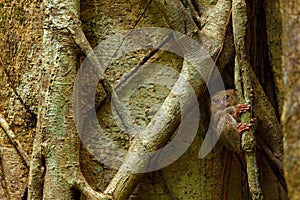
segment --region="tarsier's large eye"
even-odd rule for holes
[[[229,95],[225,95],[223,98],[223,100],[225,100],[229,99]]]
[[[212,102],[215,102],[216,103],[220,101],[216,98],[214,98],[213,97]]]

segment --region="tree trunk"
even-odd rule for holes
[[[299,31],[300,23],[299,19],[300,9],[300,1],[287,1],[281,0],[283,28],[283,35],[282,39],[283,47],[283,59],[284,83],[286,95],[282,117],[284,136],[284,151],[285,155],[284,164],[284,170],[289,193],[289,197],[291,200],[300,198],[300,182],[298,178],[300,175],[299,168],[300,164],[299,159],[300,148],[299,143],[300,138],[299,133],[300,111],[299,113],[300,105],[300,75],[299,77],[300,67],[299,65],[300,61],[300,35]]]
[[[247,21],[244,42],[239,49],[235,43],[238,39],[234,28],[238,23],[232,19],[232,0],[204,1],[200,0],[144,1],[139,0],[101,1],[37,1],[0,2],[0,46],[1,50],[0,65],[0,128],[0,199],[112,199],[225,199],[252,199],[248,181],[247,162],[244,155],[228,150],[219,141],[205,158],[199,159],[198,155],[210,121],[208,101],[210,94],[205,85],[205,81],[213,86],[217,84],[214,72],[220,70],[226,88],[235,88],[234,68],[236,55],[248,55],[251,82],[255,95],[252,107],[256,119],[256,158],[260,184],[264,199],[288,199],[282,165],[283,157],[281,124],[284,128],[286,139],[286,152],[285,168],[291,199],[298,199],[295,164],[297,153],[296,141],[297,109],[295,104],[297,76],[290,76],[296,71],[297,51],[298,30],[293,27],[297,19],[296,4],[281,2],[284,9],[282,24],[278,12],[278,1],[256,0],[243,5],[244,16]],[[187,96],[188,91],[174,86],[180,76],[187,77],[199,101],[200,119],[188,119],[190,124],[199,126],[195,139],[190,143],[188,129],[178,144],[189,143],[189,147],[179,159],[159,170],[135,174],[124,172],[125,167],[144,166],[148,161],[135,157],[130,157],[130,152],[148,152],[172,143],[183,119],[174,91],[181,91],[180,95]],[[188,56],[161,50],[165,47],[177,52],[180,39],[177,35],[166,41],[158,36],[143,39],[145,43],[149,42],[145,49],[136,49],[127,53],[117,42],[131,46],[135,38],[129,34],[122,40],[110,40],[110,36],[118,36],[120,30],[138,29],[142,27],[161,27],[177,31],[191,38],[207,51],[212,58],[206,66],[197,65],[210,77],[202,77],[188,61]],[[97,125],[88,120],[80,122],[85,129],[83,136],[74,124],[75,115],[73,95],[77,72],[85,65],[100,67],[87,72],[89,76],[81,81],[80,100],[84,115],[90,116],[95,106]],[[287,90],[283,89],[281,59],[284,54]],[[96,88],[90,88],[90,84],[99,80],[95,73],[104,72]],[[145,63],[163,64],[162,68],[146,67]],[[193,44],[184,42],[181,46],[181,53]],[[147,139],[133,135],[142,133],[154,136]],[[282,112],[283,96],[285,100],[282,125],[279,119]],[[283,52],[279,40],[283,24]],[[165,151],[168,160],[176,153]],[[121,89],[114,91],[114,86],[125,83]],[[128,113],[118,110],[120,105],[128,109]],[[163,162],[158,156],[149,161]],[[157,135],[152,131],[157,129],[164,124]],[[96,91],[95,95],[87,96],[92,89]],[[198,52],[193,50],[189,55],[196,56]],[[99,66],[110,61],[110,66]],[[104,60],[95,60],[100,54]],[[156,39],[158,43],[154,45],[150,42]],[[120,96],[115,100],[114,92]],[[120,56],[115,58],[117,49]],[[95,129],[100,124],[101,130]],[[101,67],[107,67],[103,72]]]

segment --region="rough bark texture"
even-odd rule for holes
[[[231,16],[232,0],[215,0],[209,1],[195,0],[149,1],[143,0],[93,1],[89,0],[77,1],[30,1],[14,0],[0,2],[0,114],[1,118],[0,139],[0,199],[20,199],[28,188],[29,199],[103,199],[111,197],[98,191],[102,191],[122,199],[151,199],[251,199],[244,156],[227,150],[220,142],[204,159],[199,160],[198,152],[206,132],[209,121],[209,113],[207,103],[209,97],[200,78],[180,56],[162,51],[157,52],[148,62],[160,63],[184,74],[191,74],[191,83],[199,98],[201,113],[198,133],[190,147],[177,161],[159,171],[135,175],[117,172],[128,149],[145,149],[142,144],[156,144],[141,142],[138,138],[133,140],[115,118],[106,84],[115,85],[119,79],[135,67],[143,58],[149,54],[150,50],[138,50],[122,56],[112,62],[105,72],[106,83],[98,85],[95,102],[97,109],[98,120],[106,135],[122,150],[122,154],[106,152],[110,147],[109,143],[103,142],[101,133],[92,132],[86,136],[89,144],[80,143],[74,127],[71,96],[77,70],[87,52],[121,29],[129,29],[153,26],[168,28],[181,32],[198,41],[210,54],[222,73],[226,87],[234,88],[234,64],[235,52]],[[287,97],[283,116],[286,138],[286,172],[291,198],[298,199],[297,166],[298,149],[296,136],[298,115],[297,87],[295,83],[299,80],[296,67],[299,62],[299,47],[297,43],[299,36],[294,24],[299,25],[296,1],[287,3],[282,0],[284,33],[283,52],[279,38],[282,30],[279,12],[278,1],[266,0],[255,0],[248,4],[247,15],[249,24],[246,36],[246,48],[251,66],[251,77],[255,95],[253,111],[257,119],[257,159],[261,185],[264,199],[288,199],[282,171],[282,161],[283,157],[281,124],[279,118],[282,112],[283,97]],[[155,122],[150,122],[162,104],[171,110],[165,116],[171,124],[160,132],[165,135],[165,141],[153,148],[163,145],[177,127],[179,119],[178,105],[168,97],[170,89],[156,83],[147,83],[137,88],[129,88],[133,95],[129,98],[123,96],[122,101],[127,101],[131,117],[138,126],[147,127]],[[90,45],[81,46],[75,31],[82,29]],[[285,55],[286,93],[283,88],[281,59],[282,51]],[[97,156],[108,154],[104,159],[123,157],[120,161],[115,159],[112,165],[108,165]],[[27,162],[26,154],[31,156],[29,170],[26,165]],[[175,84],[177,76],[170,80],[170,85]],[[95,79],[84,80],[86,85]]]
[[[234,42],[236,51],[235,64],[235,84],[240,103],[246,102],[247,104],[252,105],[253,101],[253,97],[250,96],[253,89],[251,77],[251,69],[249,55],[246,49],[246,33],[248,21],[247,16],[247,8],[246,1],[240,0],[234,0],[233,3],[232,19],[233,25]],[[256,153],[256,133],[252,127],[251,129],[243,132],[241,138],[241,145],[245,156],[247,168],[248,181],[252,199],[254,200],[263,199],[263,197],[259,179],[258,167]],[[241,119],[242,124],[251,124],[252,112],[250,110],[242,114]]]
[[[6,2],[2,1],[0,4],[1,13],[0,22],[0,41],[1,45],[0,62],[0,111],[3,117],[16,137],[14,139],[20,143],[25,153],[30,156],[32,151],[32,145],[35,134],[36,122],[36,115],[38,107],[39,97],[39,90],[40,68],[41,36],[42,32],[41,19],[43,15],[40,10],[38,1],[32,1],[32,3],[21,1],[14,1]],[[1,180],[0,193],[0,199],[20,199],[27,185],[29,171],[18,152],[16,146],[12,143],[7,134],[7,130],[1,124],[0,133]]]
[[[76,46],[69,34],[68,27],[77,25],[79,12],[79,4],[75,1],[63,1],[61,2],[44,2],[43,7],[45,14],[43,25],[43,34],[42,69],[41,92],[42,96],[38,116],[39,123],[37,133],[41,135],[35,138],[34,150],[33,157],[40,157],[36,160],[32,159],[28,197],[30,199],[65,199],[71,199],[74,197],[72,186],[67,179],[74,176],[78,173],[79,161],[79,145],[76,133],[72,111],[72,89],[76,75],[77,55]],[[42,160],[44,160],[46,169],[43,175],[35,168],[40,168]],[[39,182],[43,178],[43,185],[36,185],[35,182]]]
[[[300,0],[288,1],[280,1],[282,10],[283,34],[282,42],[283,44],[283,59],[284,83],[286,95],[282,117],[284,134],[284,151],[285,155],[284,160],[284,168],[289,194],[289,198],[292,200],[300,198],[300,181],[299,179],[300,173],[299,169],[300,165],[299,159],[300,149],[299,141],[300,141],[299,131],[300,117],[300,66],[300,32],[299,34],[300,22],[299,18],[300,10]]]

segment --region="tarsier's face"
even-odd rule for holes
[[[212,98],[211,99],[211,107],[212,109],[221,110],[225,109],[227,107],[231,106],[236,105],[237,101],[237,99],[236,94],[234,90],[228,90],[224,91],[220,91],[214,94]]]

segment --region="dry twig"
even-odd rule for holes
[[[9,125],[3,116],[0,113],[0,124],[5,132],[6,134],[9,138],[13,145],[24,162],[27,168],[29,168],[29,164],[30,160],[29,157],[22,146],[20,142],[16,139],[16,135],[14,133],[10,128]]]

